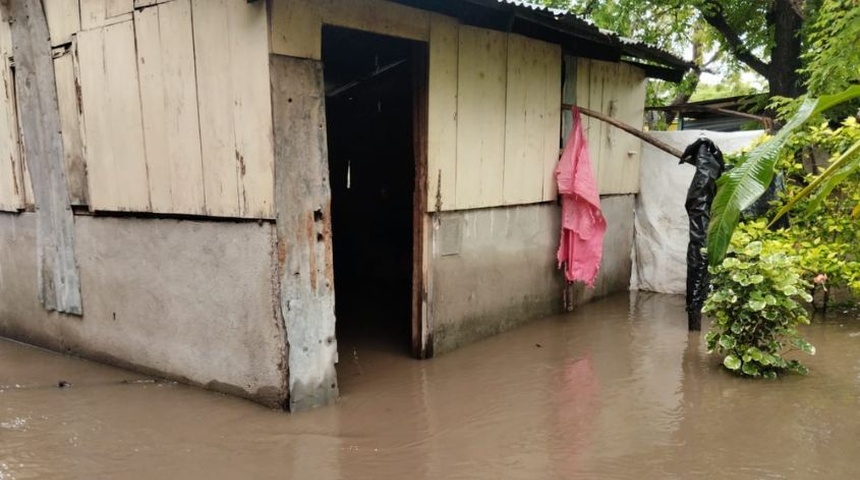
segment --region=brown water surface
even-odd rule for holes
[[[341,340],[340,388],[343,395],[338,405],[295,416],[269,410],[249,402],[171,383],[157,382],[136,374],[0,340],[0,480],[40,478],[319,479],[678,479],[701,478],[760,479],[856,479],[860,468],[860,321],[856,313],[832,315],[803,330],[807,338],[818,347],[818,355],[805,359],[812,373],[770,381],[748,381],[718,369],[718,359],[705,354],[701,335],[688,335],[682,297],[648,294],[614,296],[560,317],[552,317],[427,362],[414,360],[378,345]],[[68,388],[57,388],[59,379],[72,383]]]

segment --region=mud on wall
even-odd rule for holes
[[[432,250],[430,307],[434,354],[444,353],[468,343],[502,332],[529,320],[563,311],[564,279],[555,261],[560,229],[560,209],[555,203],[441,213],[432,235]],[[599,297],[627,289],[631,270],[630,254],[633,237],[633,195],[604,196],[600,202],[609,227],[604,240],[603,258],[595,289],[589,290],[579,284],[568,287],[575,306]]]
[[[91,358],[252,399],[270,406],[280,406],[286,398],[285,345],[283,327],[276,319],[272,271],[273,265],[274,226],[269,223],[202,222],[158,219],[75,217],[84,310],[83,317],[68,317],[45,311],[38,302],[36,275],[36,214],[0,214],[0,335],[56,350],[73,352]]]

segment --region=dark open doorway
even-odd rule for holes
[[[415,319],[413,270],[421,232],[415,219],[422,207],[416,208],[416,165],[420,165],[420,155],[416,155],[416,124],[423,124],[416,113],[417,98],[424,93],[418,72],[427,71],[420,63],[426,62],[426,47],[424,43],[334,27],[323,27],[323,57],[326,98],[326,114],[332,209],[337,337],[342,358],[358,344],[405,354],[411,351]]]

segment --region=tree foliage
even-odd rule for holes
[[[799,70],[804,34],[804,25],[817,20],[822,0],[763,0],[759,1],[737,0],[542,0],[544,4],[569,10],[592,21],[599,26],[655,45],[693,60],[699,69],[690,75],[696,79],[699,72],[716,69],[720,73],[745,69],[753,71],[765,78],[773,95],[794,97],[801,92]],[[688,81],[683,87],[695,89],[695,81]],[[849,3],[857,0],[840,0]]]

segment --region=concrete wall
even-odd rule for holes
[[[556,256],[560,232],[560,210],[556,204],[544,204],[442,213],[432,235],[432,250],[430,307],[434,354],[444,353],[470,342],[504,331],[528,320],[563,311],[563,289],[570,288],[574,304],[581,304],[598,297],[627,289],[631,270],[630,252],[632,247],[634,195],[602,197],[602,209],[608,223],[601,269],[594,290],[588,290],[580,285],[565,287],[562,272],[557,269]]]
[[[171,378],[252,399],[274,407],[286,401],[286,356],[283,324],[277,316],[273,278],[275,233],[273,224],[183,221],[177,220],[75,216],[75,223],[84,312],[83,317],[64,316],[44,310],[37,299],[35,214],[0,214],[0,335]]]

